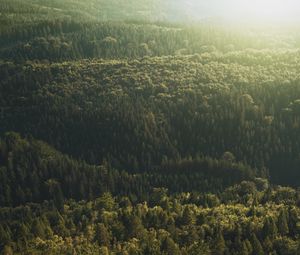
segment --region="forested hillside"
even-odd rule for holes
[[[298,70],[300,56],[297,50],[268,51],[245,50],[231,53],[207,53],[177,57],[145,58],[137,60],[95,60],[73,61],[59,63],[29,62],[18,64],[7,62],[1,63],[1,102],[3,123],[0,128],[3,133],[12,130],[44,140],[63,152],[91,163],[100,164],[104,159],[114,167],[128,171],[141,172],[154,168],[165,161],[207,156],[219,159],[227,151],[231,152],[238,161],[242,161],[256,168],[267,178],[266,167],[275,183],[299,185],[299,143],[299,109],[300,91]]]
[[[192,1],[122,0],[0,0],[0,254],[100,254],[227,255],[300,254],[300,171],[300,29],[296,26],[283,28],[272,26],[265,28],[220,23],[210,20],[205,12],[209,6],[201,1],[196,5]],[[193,20],[196,12],[199,18]]]
[[[109,165],[93,166],[75,160],[61,154],[42,142],[30,138],[22,139],[17,133],[7,133],[0,142],[0,161],[1,193],[0,202],[2,206],[12,205],[14,207],[2,207],[0,211],[0,240],[3,245],[3,254],[10,254],[14,251],[21,254],[72,254],[76,253],[91,254],[245,254],[263,254],[268,251],[276,251],[280,254],[298,254],[300,245],[298,241],[300,220],[300,192],[287,187],[271,187],[266,179],[255,177],[256,171],[240,163],[232,162],[232,155],[226,154],[219,161],[207,158],[194,160],[188,159],[177,162],[164,163],[160,168],[148,173],[130,174],[111,169]]]

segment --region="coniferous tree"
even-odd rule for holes
[[[252,244],[253,250],[252,254],[255,255],[264,255],[264,251],[262,246],[260,242],[257,238],[255,234],[252,234],[251,242]]]
[[[277,223],[278,227],[278,232],[282,235],[286,235],[289,231],[287,215],[285,210],[283,209],[282,209],[279,214]]]
[[[163,241],[161,246],[163,254],[170,255],[181,255],[180,250],[178,246],[174,241],[174,240],[169,237],[166,237]]]
[[[267,217],[264,223],[263,229],[262,230],[264,238],[268,238],[268,237],[273,239],[277,234],[277,227],[275,222],[273,218],[274,217]]]
[[[110,235],[107,229],[104,224],[100,223],[98,224],[97,225],[95,231],[95,241],[97,241],[100,246],[104,246],[109,247],[110,245],[111,236]]]
[[[41,219],[35,219],[32,224],[31,231],[36,237],[39,237],[43,239],[45,238],[45,231],[46,227],[44,226],[40,220]]]
[[[223,255],[225,251],[226,246],[222,231],[221,231],[220,227],[217,231],[216,236],[215,243],[213,249],[213,253],[217,255]]]

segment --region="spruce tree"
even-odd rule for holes
[[[255,234],[253,232],[252,236],[251,241],[253,249],[253,250],[252,254],[255,255],[264,255],[264,251],[262,246],[260,242],[257,238]]]
[[[104,224],[100,223],[101,224],[97,224],[95,231],[95,241],[97,241],[100,246],[104,246],[109,247],[110,245],[111,236],[110,235],[107,229]]]
[[[284,210],[283,208],[280,212],[278,219],[277,226],[278,224],[278,232],[282,235],[286,235],[289,231],[287,215],[285,208]]]
[[[216,255],[223,255],[225,251],[226,246],[222,231],[221,230],[221,229],[216,230],[218,231],[216,237],[214,245],[214,249],[213,253]]]

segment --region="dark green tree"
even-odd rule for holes
[[[285,209],[281,209],[280,213],[279,214],[277,224],[278,228],[278,232],[282,235],[286,235],[289,231],[288,223],[287,214]]]
[[[105,246],[110,247],[111,237],[111,236],[107,229],[103,223],[100,223],[96,225],[95,232],[95,241],[101,246]]]
[[[265,254],[262,246],[256,235],[253,233],[251,238],[251,242],[252,244],[253,250],[252,254],[255,255],[263,255]]]

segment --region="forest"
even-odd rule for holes
[[[274,26],[260,27],[228,24],[210,20],[191,20],[198,10],[190,5],[182,9],[183,0],[88,0],[0,0],[0,255],[25,254],[181,255],[300,255],[300,26],[278,27]],[[204,15],[204,8],[197,15]]]

